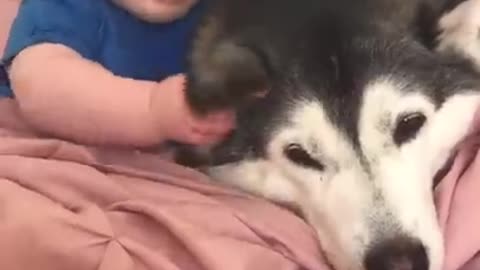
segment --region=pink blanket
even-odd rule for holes
[[[90,148],[59,140],[37,137],[22,123],[12,102],[0,99],[0,269],[11,270],[85,270],[189,269],[234,270],[259,269],[325,269],[313,231],[302,220],[285,210],[259,199],[254,199],[235,191],[214,186],[201,174],[162,160],[157,156],[125,150]]]
[[[152,269],[165,270],[183,269],[234,270],[267,269],[294,269],[327,270],[313,231],[299,218],[287,211],[260,199],[250,197],[242,193],[213,185],[203,175],[163,160],[157,155],[130,151],[87,147],[55,139],[44,138],[31,132],[22,122],[13,103],[6,100],[0,100],[0,269],[11,270],[66,270],[128,270]],[[480,212],[477,207],[480,201],[480,182],[476,176],[480,174],[480,161],[476,156],[476,144],[479,140],[472,139],[464,148],[438,192],[439,212],[447,240],[447,257],[445,270],[480,270],[480,259],[474,257],[480,250]]]

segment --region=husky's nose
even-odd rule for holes
[[[364,263],[366,270],[428,270],[429,266],[429,262],[425,248],[419,240],[407,237],[399,237],[376,244],[367,252]]]

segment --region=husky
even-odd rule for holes
[[[214,180],[297,209],[318,235],[319,242],[332,266],[338,270],[441,270],[444,256],[442,235],[435,211],[433,191],[455,154],[456,147],[468,134],[480,101],[480,0],[210,0],[192,43],[187,84],[187,100],[198,114],[233,106],[238,111],[237,128],[221,143],[211,147],[198,149],[187,147],[178,152],[177,161],[203,170]],[[269,90],[264,98],[254,98],[254,92]]]

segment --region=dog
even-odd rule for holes
[[[187,87],[187,100],[198,114],[233,106],[238,111],[237,128],[220,144],[206,148],[183,148],[176,157],[179,162],[205,171],[212,179],[297,209],[315,230],[330,263],[336,270],[441,270],[444,254],[443,241],[434,206],[433,190],[454,156],[457,144],[469,134],[472,122],[480,102],[480,0],[210,0],[191,46]],[[269,90],[264,98],[255,98],[254,94],[262,90]]]

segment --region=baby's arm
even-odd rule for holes
[[[101,27],[100,17],[95,15],[95,0],[44,0],[23,2],[13,27],[6,58],[11,58],[9,74],[14,94],[27,121],[37,129],[50,134],[84,143],[146,146],[159,143],[167,139],[179,139],[184,142],[199,143],[210,142],[218,133],[230,128],[220,124],[219,128],[209,120],[197,121],[187,113],[183,113],[184,119],[178,119],[178,110],[186,111],[183,105],[183,81],[170,79],[160,83],[129,79],[116,76],[100,65],[88,60],[86,56],[95,55],[100,38],[98,34]],[[187,118],[193,120],[182,123]],[[65,3],[70,2],[70,8]]]
[[[157,144],[163,140],[161,132],[155,124],[155,118],[150,107],[152,92],[156,90],[162,91],[157,83],[153,82],[134,80],[115,76],[100,65],[85,59],[74,50],[60,44],[45,43],[31,46],[21,51],[13,60],[10,70],[10,78],[15,97],[27,121],[37,129],[53,135],[70,139],[84,143],[105,143],[143,145]]]

